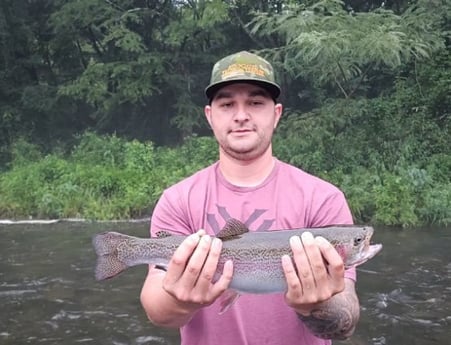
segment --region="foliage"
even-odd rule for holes
[[[414,166],[399,167],[393,172],[385,170],[379,171],[373,168],[358,167],[352,174],[346,174],[338,168],[322,174],[322,177],[338,185],[345,193],[352,211],[357,222],[408,227],[423,224],[436,224],[449,225],[451,218],[451,192],[449,175],[446,181],[440,181],[431,169],[420,169]],[[449,156],[446,162],[451,163]]]
[[[281,46],[262,50],[274,61],[279,61],[282,68],[296,78],[301,76],[312,81],[315,87],[325,87],[334,84],[343,97],[348,98],[355,94],[363,94],[368,87],[367,82],[381,72],[387,73],[413,60],[422,60],[430,58],[436,51],[444,47],[443,37],[434,29],[440,24],[439,17],[441,9],[438,5],[431,9],[415,4],[408,8],[403,14],[399,15],[390,10],[379,8],[369,12],[357,13],[346,8],[344,2],[333,0],[321,0],[309,6],[304,4],[293,4],[280,13],[257,13],[250,25],[253,33],[263,37],[278,35]]]
[[[16,150],[16,162],[10,171],[0,175],[0,217],[82,217],[90,219],[124,219],[147,216],[164,189],[214,161],[217,155],[217,145],[212,137],[191,138],[183,145],[175,148],[156,147],[150,142],[126,141],[115,136],[99,136],[89,132],[78,138],[78,144],[66,158],[60,153],[51,154],[39,159],[35,149],[31,160],[27,150]],[[391,225],[411,226],[428,223],[451,224],[451,157],[446,154],[435,154],[422,166],[402,160],[390,170],[380,165],[356,165],[352,168],[342,164],[331,166],[327,170],[320,166],[301,166],[339,186],[345,193],[357,222]],[[284,159],[287,138],[278,133],[276,149],[280,158]],[[321,157],[328,154],[322,146],[313,151],[313,157]],[[362,146],[354,148],[353,152],[358,152]],[[21,147],[30,146],[21,141]]]
[[[249,0],[143,1],[64,0],[46,1],[4,0],[0,7],[0,217],[86,217],[96,219],[129,218],[147,214],[165,187],[214,161],[217,151],[202,113],[205,97],[203,93],[213,63],[226,54],[245,49],[259,52],[269,58],[276,68],[278,80],[284,91],[281,98],[286,109],[274,142],[276,153],[282,159],[334,182],[345,191],[356,218],[361,221],[407,226],[424,223],[450,224],[450,159],[451,115],[450,0],[428,1]]]
[[[83,217],[93,219],[126,219],[148,214],[164,188],[190,174],[212,161],[216,155],[216,149],[212,138],[193,138],[179,149],[162,148],[156,149],[151,142],[126,141],[115,136],[98,136],[92,133],[87,133],[78,139],[79,143],[67,158],[58,153],[50,154],[39,160],[27,160],[29,153],[21,151],[25,155],[16,159],[12,169],[0,177],[0,216],[5,217],[23,216],[36,217]]]

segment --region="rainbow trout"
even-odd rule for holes
[[[365,262],[377,254],[382,248],[381,244],[369,244],[374,230],[370,226],[336,226],[306,229],[278,230],[263,232],[250,232],[244,224],[235,219],[230,219],[225,226],[216,236],[222,239],[223,245],[215,280],[219,277],[225,262],[231,258],[234,265],[234,274],[229,288],[239,293],[249,293],[258,294],[282,292],[287,289],[286,282],[281,263],[281,257],[286,254],[292,255],[288,239],[293,236],[299,236],[307,230],[315,236],[322,236],[332,244],[343,259],[346,268],[354,267]],[[93,244],[98,257],[95,274],[97,280],[112,278],[129,267],[141,264],[152,264],[164,270],[168,265],[173,253],[186,237],[181,235],[172,235],[168,232],[161,230],[156,238],[139,238],[115,232],[107,232],[94,235]]]

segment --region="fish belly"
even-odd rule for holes
[[[230,285],[230,288],[239,292],[257,294],[265,294],[282,292],[286,291],[287,287],[286,280],[280,263],[273,263],[263,262],[259,264],[252,263],[234,262],[234,272],[232,281]]]

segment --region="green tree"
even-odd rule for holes
[[[437,51],[444,48],[444,40],[437,28],[441,25],[440,16],[441,7],[437,4],[421,1],[407,9],[403,14],[397,15],[393,11],[380,8],[367,12],[357,12],[347,9],[344,2],[336,0],[317,1],[313,5],[295,4],[288,5],[282,13],[258,13],[250,24],[253,33],[264,37],[277,35],[280,45],[262,51],[273,60],[279,62],[281,67],[294,78],[301,77],[307,79],[317,88],[325,88],[333,86],[342,97],[347,98],[357,95],[367,95],[369,90],[369,82],[378,75],[396,70],[409,62],[429,58]]]

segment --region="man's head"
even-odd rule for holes
[[[217,62],[214,66],[212,71],[210,83],[205,90],[205,94],[211,102],[218,90],[232,83],[242,82],[255,84],[267,90],[275,102],[280,94],[280,87],[275,81],[273,68],[269,62],[259,56],[246,51],[242,51],[237,53],[227,56]]]

